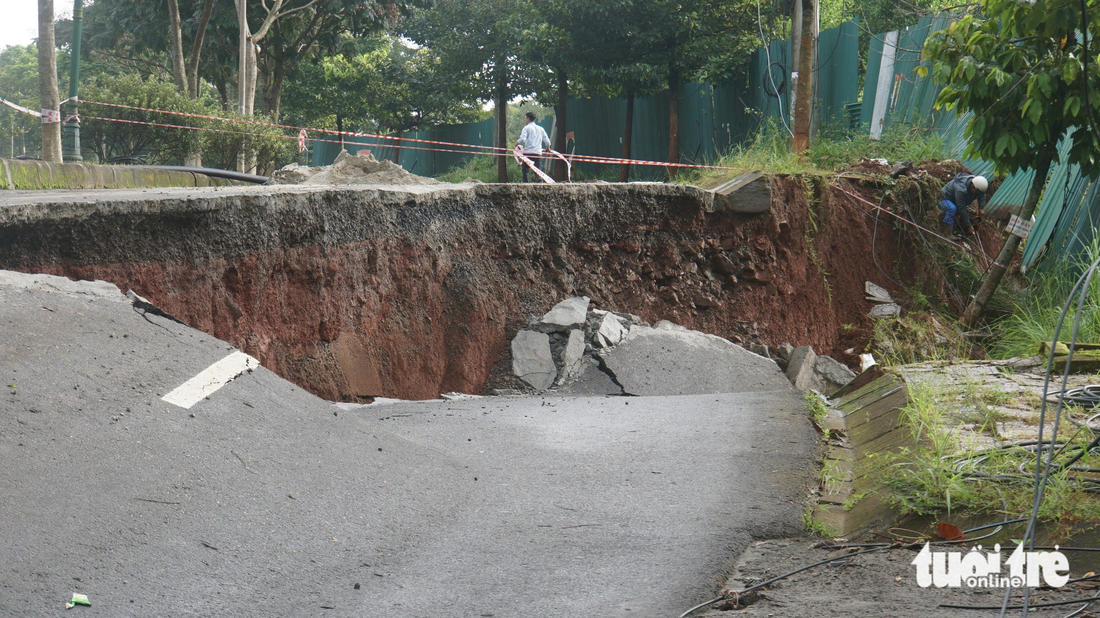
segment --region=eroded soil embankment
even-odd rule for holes
[[[709,212],[705,192],[689,187],[655,184],[543,186],[491,185],[380,190],[370,189],[241,189],[98,197],[96,202],[40,204],[0,212],[0,268],[106,280],[139,293],[184,322],[236,345],[281,375],[333,401],[373,396],[429,398],[448,391],[480,392],[508,342],[530,314],[540,314],[567,295],[587,295],[601,308],[638,314],[648,321],[664,319],[741,342],[812,344],[817,350],[851,362],[843,350],[864,345],[869,328],[862,283],[868,279],[897,292],[871,261],[873,219],[826,191],[813,192],[801,179],[773,177],[773,211],[758,216]],[[879,224],[875,246],[879,263],[907,280],[917,259],[899,253],[899,242],[891,226]]]

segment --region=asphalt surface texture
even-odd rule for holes
[[[492,398],[341,409],[260,368],[246,372],[186,410],[160,398],[233,351],[227,344],[133,305],[112,287],[0,272],[0,387],[0,616],[58,616],[73,593],[86,594],[93,605],[67,611],[84,616],[674,616],[715,594],[750,541],[799,534],[807,486],[812,482],[813,432],[796,391],[664,397]]]

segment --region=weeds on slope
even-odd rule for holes
[[[909,402],[902,414],[902,422],[912,433],[913,441],[896,453],[876,454],[884,485],[891,491],[886,500],[906,514],[930,516],[960,512],[1013,515],[1030,510],[1033,494],[1034,446],[1009,444],[994,448],[969,444],[961,437],[960,426],[974,419],[957,419],[949,411],[962,403],[980,410],[996,394],[964,385],[954,388],[941,388],[923,384],[910,384]],[[1082,470],[1100,468],[1100,454],[1095,449],[1087,453],[1070,468],[1051,473],[1049,488],[1040,511],[1040,518],[1067,526],[1100,519],[1100,498],[1091,474]],[[1082,429],[1059,446],[1054,462],[1066,461],[1087,447],[1094,435]],[[989,416],[984,422],[996,424],[996,416]]]
[[[813,139],[805,156],[791,152],[791,137],[775,119],[770,118],[763,121],[753,140],[744,145],[735,146],[714,165],[771,173],[822,175],[846,169],[864,159],[883,158],[890,162],[907,161],[916,162],[948,158],[948,153],[942,138],[932,130],[916,126],[894,126],[876,140],[870,138],[865,129],[832,128],[824,130]],[[676,181],[693,184],[710,177],[724,175],[728,172],[702,170],[694,173],[683,175]]]
[[[1003,358],[1036,354],[1036,342],[1051,340],[1064,303],[1079,276],[1100,254],[1100,246],[1094,241],[1093,245],[1079,256],[1050,256],[1040,269],[1034,269],[1027,275],[1028,287],[1016,296],[1013,311],[992,325],[998,336],[990,348],[991,356]],[[1087,295],[1083,309],[1078,341],[1091,343],[1100,342],[1100,279],[1094,279]],[[1076,302],[1071,308],[1071,320],[1077,309]]]
[[[712,165],[770,173],[824,175],[848,168],[864,159],[884,158],[891,162],[908,160],[916,162],[947,158],[948,153],[941,137],[931,129],[914,126],[895,126],[888,130],[877,140],[871,139],[866,129],[831,128],[822,130],[812,141],[809,151],[804,156],[791,152],[791,137],[779,122],[771,117],[764,119],[751,141],[734,147]],[[468,178],[488,183],[497,182],[496,159],[488,156],[475,156],[436,178],[446,182],[461,182]],[[602,180],[616,182],[620,169],[619,165],[604,165],[595,175],[588,170],[574,169],[573,180],[582,181]],[[679,174],[671,182],[686,184],[695,184],[707,178],[729,174],[720,170],[699,170]],[[518,182],[520,177],[519,167],[509,160],[509,182]]]

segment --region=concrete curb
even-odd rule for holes
[[[58,164],[35,160],[3,159],[3,166],[7,182],[3,189],[12,190],[75,189],[102,189],[233,186],[233,182],[196,173],[123,166],[97,165],[70,163]]]

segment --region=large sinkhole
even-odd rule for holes
[[[890,226],[879,226],[842,200],[818,196],[808,203],[805,182],[787,177],[771,177],[771,209],[760,214],[740,214],[716,207],[710,194],[695,187],[652,183],[548,185],[437,185],[429,187],[254,187],[89,193],[69,202],[48,193],[0,213],[0,268],[109,281],[137,293],[185,323],[233,344],[286,378],[328,400],[358,401],[379,396],[424,400],[449,391],[480,393],[507,372],[506,346],[517,330],[567,296],[588,295],[596,308],[637,314],[647,321],[667,320],[744,344],[793,342],[852,363],[848,350],[864,347],[871,327],[862,298],[865,279],[894,289],[874,264],[890,264],[903,282],[918,259]]]

